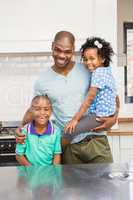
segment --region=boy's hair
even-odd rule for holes
[[[88,49],[92,48],[96,48],[97,50],[98,55],[102,57],[101,58],[105,60],[104,62],[104,66],[106,67],[109,66],[110,62],[111,62],[111,58],[114,54],[114,52],[109,42],[107,42],[103,39],[98,37],[89,37],[91,38],[87,38],[86,42],[82,45],[80,51],[81,51],[81,55],[82,59],[84,56],[84,52]]]
[[[50,105],[52,109],[52,104],[50,98],[46,95],[38,95],[34,97],[33,98],[31,102],[31,106],[33,103],[33,102],[37,101],[42,98],[45,99]]]

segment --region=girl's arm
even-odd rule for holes
[[[87,110],[91,104],[94,99],[95,99],[97,92],[98,89],[95,87],[91,87],[90,86],[89,91],[85,100],[81,106],[79,110],[76,114],[72,119],[74,119],[78,121],[80,120]]]
[[[67,132],[72,133],[75,129],[76,126],[78,122],[82,117],[85,113],[95,98],[97,93],[98,88],[94,87],[90,87],[89,90],[89,91],[85,100],[81,106],[79,110],[72,119],[71,121],[66,124],[64,131]]]
[[[53,164],[56,165],[61,163],[61,154],[55,154],[53,160]]]
[[[20,165],[25,166],[31,166],[31,164],[26,158],[24,155],[20,156],[21,155],[16,155],[16,160],[18,161]]]

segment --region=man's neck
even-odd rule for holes
[[[63,67],[62,68],[55,65],[52,66],[52,68],[55,72],[65,76],[69,75],[68,74],[73,68],[75,64],[75,62],[71,61],[73,62],[70,62],[67,66]]]

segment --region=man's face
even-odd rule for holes
[[[63,38],[58,40],[54,42],[53,41],[52,48],[53,54],[52,54],[54,59],[55,65],[55,66],[60,68],[67,67],[70,62],[71,62],[74,51],[74,44],[72,44],[72,42],[67,38]]]

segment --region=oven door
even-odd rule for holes
[[[0,166],[14,166],[18,165],[18,164],[15,157],[15,151],[16,143],[15,138],[0,138]]]

